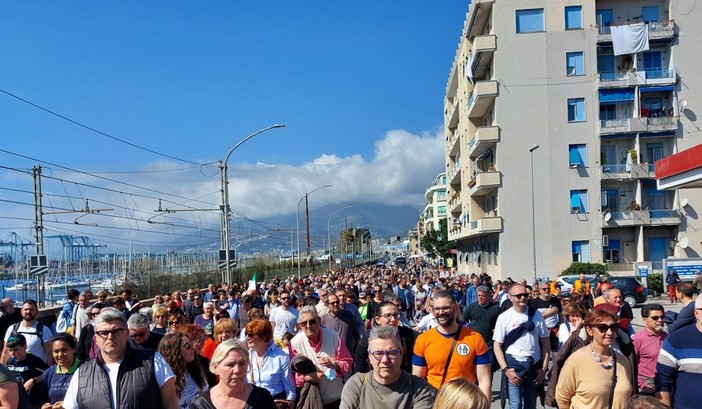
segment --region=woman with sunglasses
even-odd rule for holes
[[[151,331],[162,334],[166,334],[168,331],[168,313],[165,307],[158,307],[154,312],[154,322],[151,327]]]
[[[182,314],[170,314],[170,312],[167,316],[167,324],[168,326],[167,333],[175,332],[177,328],[181,325],[185,324],[185,316]]]
[[[205,378],[205,374],[200,362],[196,357],[196,352],[190,338],[186,333],[180,332],[175,332],[166,335],[159,343],[158,352],[162,355],[173,371],[175,377],[176,393],[179,400],[179,408],[185,409],[189,409],[192,402],[198,397],[200,393],[206,391],[209,387]]]
[[[210,372],[209,368],[210,364],[210,360],[202,355],[203,347],[207,338],[202,328],[194,324],[184,324],[177,327],[177,331],[186,334],[190,339],[197,358],[200,362],[201,366],[204,370],[207,382],[210,388],[217,384],[216,376]]]
[[[399,310],[393,302],[389,301],[384,301],[379,304],[373,319],[373,326],[392,326],[398,329],[399,336],[403,351],[406,351],[403,356],[400,362],[402,369],[410,373],[412,372],[411,358],[414,347],[414,333],[409,327],[399,326]],[[357,347],[354,362],[354,372],[367,372],[372,369],[370,365],[368,349],[369,336],[372,329],[368,329],[362,336]]]
[[[613,350],[612,346],[615,341],[618,324],[618,319],[616,315],[603,309],[596,309],[585,316],[584,327],[590,342],[572,354],[566,361],[558,377],[556,389],[556,399],[559,409],[590,408],[602,408],[625,409],[633,390],[633,371],[627,358],[619,352]]]
[[[249,322],[245,328],[245,332],[251,366],[249,378],[252,384],[267,389],[275,399],[289,400],[294,402],[297,394],[292,373],[290,367],[290,357],[273,342],[273,328],[271,323],[264,319],[256,319]]]
[[[76,370],[82,363],[76,356],[77,342],[74,337],[66,333],[59,333],[51,341],[52,354],[56,363],[55,365],[48,368],[43,374],[42,391],[42,398],[44,403],[41,409],[50,409],[52,406],[62,402],[69,384]]]

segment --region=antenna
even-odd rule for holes
[[[604,221],[606,221],[607,222],[611,220],[612,216],[610,212],[606,212],[604,215]]]
[[[684,111],[685,111],[687,104],[688,106],[688,101],[686,100],[681,100],[679,104],[679,108],[681,112]]]
[[[689,245],[689,239],[688,237],[684,237],[679,240],[679,243],[678,243],[681,249],[686,249]]]
[[[679,203],[681,208],[687,207],[689,203],[687,198],[682,198]]]

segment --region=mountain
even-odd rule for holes
[[[385,239],[396,236],[406,237],[409,229],[416,226],[419,210],[411,206],[398,206],[375,203],[347,202],[310,209],[310,244],[312,252],[319,251],[327,247],[327,239],[329,232],[333,243],[337,241],[346,221],[348,227],[369,229],[372,239]],[[232,245],[240,254],[297,252],[297,221],[295,213],[287,215],[277,216],[255,221],[237,219],[232,221]],[[220,236],[214,234],[210,237],[205,236],[197,238],[197,249],[193,248],[193,237],[184,236],[172,242],[174,248],[213,251],[220,247]],[[305,208],[301,206],[299,218],[300,246],[301,253],[305,253],[306,241]]]

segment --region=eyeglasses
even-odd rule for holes
[[[180,323],[177,321],[168,321],[168,324],[171,325],[176,325]]]
[[[181,346],[187,350],[191,350],[192,348],[192,343],[190,342],[188,342]]]
[[[327,303],[330,305],[337,305],[341,303],[338,301],[331,302],[331,301]]]
[[[593,326],[599,331],[599,332],[603,334],[607,333],[608,330],[611,330],[615,334],[619,325],[615,323],[615,324],[608,325],[604,324],[597,324]]]
[[[648,318],[652,320],[657,321],[664,320],[665,318],[664,314],[659,316],[649,316]]]
[[[387,356],[389,360],[394,360],[398,358],[401,352],[397,349],[392,349],[394,350],[383,351],[377,350],[379,351],[373,351],[369,352],[370,355],[374,357],[377,361],[381,361],[384,356]]]
[[[315,319],[311,319],[311,320],[299,322],[299,325],[302,326],[313,326],[317,324],[317,320]]]
[[[399,314],[397,313],[387,313],[385,314],[381,314],[380,316],[388,320],[392,318],[397,319],[399,318]]]
[[[139,332],[131,334],[129,335],[132,336],[134,338],[142,338],[147,336],[147,331],[143,331],[145,332]]]
[[[290,299],[290,297],[279,297],[280,300],[286,300]]]
[[[107,339],[109,335],[112,335],[112,337],[116,337],[122,333],[123,332],[128,330],[125,328],[115,328],[117,329],[110,330],[106,330],[96,331],[95,334],[104,339]]]
[[[521,293],[517,294],[513,294],[510,296],[517,298],[525,298],[529,297],[530,294],[528,293]]]
[[[195,301],[201,300],[201,297],[195,297],[193,298],[194,300]]]
[[[156,315],[155,318],[158,319],[163,318],[167,318],[163,315]]]

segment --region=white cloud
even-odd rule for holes
[[[374,157],[369,162],[359,155],[344,157],[325,154],[300,166],[274,163],[230,164],[228,169],[230,202],[233,211],[254,219],[263,219],[270,216],[294,214],[299,200],[308,192],[329,183],[334,186],[310,195],[310,208],[349,201],[413,206],[419,210],[424,206],[424,190],[444,168],[444,137],[442,133],[416,135],[404,130],[391,130],[375,143]],[[48,180],[44,182],[45,192],[53,195],[44,200],[44,206],[81,210],[84,206],[84,198],[89,199],[91,208],[113,208],[114,210],[81,217],[80,223],[127,228],[131,231],[103,229],[98,235],[123,239],[137,239],[150,229],[176,233],[180,226],[194,226],[217,231],[220,221],[218,211],[165,213],[157,217],[158,199],[163,199],[162,209],[179,210],[190,208],[218,208],[221,202],[220,177],[217,166],[167,171],[178,168],[176,164],[166,161],[149,163],[145,168],[152,172],[133,175],[105,175],[110,178],[157,191],[152,192],[125,185],[73,173],[56,172],[53,176],[83,182],[87,185],[100,185],[113,191],[100,190],[84,186]],[[78,232],[87,228],[72,223],[82,213],[70,213],[61,215],[45,215],[46,220],[59,220],[67,223],[55,227]],[[95,228],[86,230],[85,235],[94,235]],[[164,222],[173,224],[145,223],[151,217],[153,222]],[[25,217],[31,217],[27,209],[21,209]],[[173,237],[164,237],[164,242],[172,241]]]

